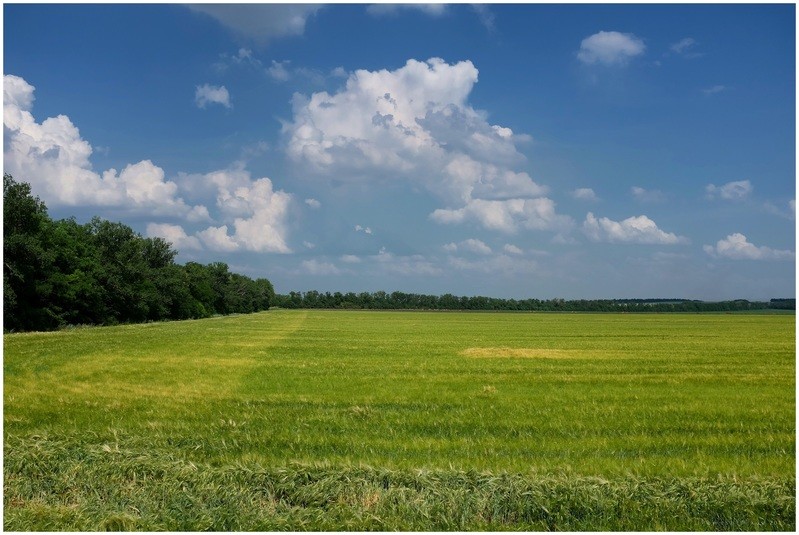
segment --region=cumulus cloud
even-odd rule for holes
[[[733,259],[766,260],[787,260],[795,258],[795,252],[788,250],[778,250],[763,246],[759,247],[747,241],[746,236],[740,233],[734,233],[729,235],[724,239],[718,241],[715,246],[709,245],[705,245],[703,248],[705,252],[712,256]]]
[[[196,235],[208,249],[222,252],[239,251],[282,253],[290,253],[291,249],[287,246],[289,210],[293,202],[293,196],[281,190],[274,190],[270,178],[264,177],[253,180],[249,171],[240,164],[231,168],[200,175],[183,176],[185,181],[192,184],[195,189],[203,189],[205,194],[211,194],[215,192],[218,215],[224,224],[220,226],[211,226]]]
[[[4,170],[19,180],[30,183],[34,192],[50,205],[123,207],[145,213],[200,219],[208,215],[204,206],[189,207],[177,194],[178,185],[165,179],[164,170],[147,160],[128,165],[120,172],[113,168],[99,174],[92,170],[90,159],[93,149],[87,141],[81,138],[78,128],[64,115],[48,118],[39,124],[32,115],[35,88],[22,78],[14,75],[4,75]]]
[[[348,77],[345,87],[336,93],[318,92],[308,97],[297,94],[293,100],[293,122],[283,124],[288,156],[311,176],[329,180],[374,181],[376,176],[385,181],[404,181],[423,188],[453,207],[435,215],[433,219],[440,222],[464,221],[468,217],[443,212],[462,210],[471,214],[482,214],[480,202],[521,202],[545,195],[547,188],[535,183],[527,173],[516,168],[526,161],[515,145],[530,138],[516,134],[509,128],[488,123],[485,114],[468,106],[468,96],[477,80],[478,71],[470,61],[448,64],[437,57],[424,62],[409,60],[400,69],[375,71],[357,70]],[[476,222],[490,221],[490,217],[475,217]],[[492,227],[509,227],[506,222]]]
[[[288,36],[303,35],[307,19],[316,13],[323,6],[307,4],[287,4],[197,4],[186,6],[195,11],[209,15],[240,36],[253,40],[262,45],[274,39]]]
[[[165,224],[149,223],[146,228],[146,235],[149,237],[160,237],[172,244],[175,249],[179,251],[188,250],[197,250],[202,249],[199,239],[194,236],[189,236],[180,225]]]
[[[208,84],[204,84],[201,86],[197,86],[195,93],[195,102],[198,107],[203,109],[209,104],[219,104],[227,108],[231,108],[229,91],[223,86],[213,86]]]
[[[520,227],[532,230],[549,230],[557,232],[568,232],[573,225],[573,220],[568,216],[556,214],[554,201],[547,198],[534,198],[532,199],[511,199],[502,201],[477,199],[471,200],[463,208],[455,209],[437,209],[430,215],[431,219],[439,223],[448,224],[458,224],[467,221],[474,221],[488,229],[511,233],[516,232]]]
[[[186,216],[186,220],[190,222],[194,222],[211,221],[212,219],[208,210],[206,206],[198,205],[193,207],[192,207]]]
[[[742,200],[750,196],[753,188],[749,180],[729,182],[721,186],[717,186],[713,184],[708,184],[706,187],[706,196],[710,199],[720,198],[726,200]]]
[[[231,252],[239,249],[239,245],[232,237],[228,235],[228,225],[223,225],[219,227],[210,227],[197,233],[197,235],[207,248],[213,251],[224,252]]]
[[[600,64],[610,66],[625,66],[632,58],[642,55],[646,48],[644,42],[639,38],[632,34],[613,31],[601,31],[582,40],[580,49],[577,54],[578,59],[585,64]]]
[[[492,254],[491,248],[482,241],[477,239],[472,238],[462,241],[458,244],[450,243],[443,246],[446,251],[453,253],[459,251],[464,251],[484,255],[488,255]]]
[[[595,193],[593,189],[589,188],[577,188],[571,192],[572,197],[579,200],[588,201],[593,202],[599,200]]]
[[[313,198],[309,198],[304,201],[310,208],[317,209],[321,207],[321,202]]]
[[[518,247],[512,244],[505,244],[503,248],[505,252],[510,254],[519,255],[523,254],[523,251]]]
[[[631,217],[619,222],[604,217],[597,219],[593,213],[589,212],[583,224],[583,231],[590,240],[598,242],[653,244],[669,245],[687,243],[688,239],[659,229],[654,221],[644,215]]]

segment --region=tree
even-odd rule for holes
[[[61,323],[58,315],[49,305],[48,300],[51,290],[48,279],[52,268],[52,255],[45,246],[44,241],[52,226],[52,221],[49,216],[45,204],[37,197],[33,197],[29,184],[16,182],[10,175],[4,174],[3,194],[4,198],[3,218],[4,254],[3,274],[4,278],[4,324],[6,329],[29,329],[41,325],[52,328]]]

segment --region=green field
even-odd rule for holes
[[[263,313],[198,320],[4,336],[4,529],[9,530],[641,530],[795,530],[795,316],[772,315],[455,313],[275,310]]]

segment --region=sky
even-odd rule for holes
[[[144,236],[166,238],[178,252],[176,262],[226,262],[232,271],[271,280],[277,291],[377,291],[551,299],[639,298],[766,299],[795,296],[796,88],[795,5],[588,4],[436,5],[341,4],[335,5],[115,5],[3,4],[4,172],[30,184],[55,219],[74,217],[83,224],[95,216],[125,223]]]

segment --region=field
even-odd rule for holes
[[[257,314],[187,321],[4,336],[4,530],[712,530],[795,530],[795,316],[776,315],[455,313],[274,310]]]

